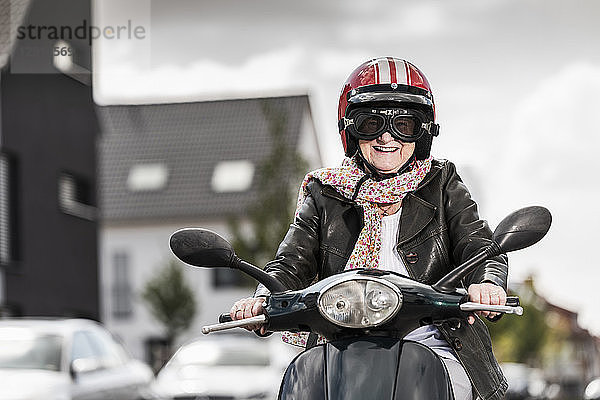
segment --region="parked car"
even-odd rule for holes
[[[199,338],[181,346],[173,356],[157,375],[157,385],[162,392],[175,400],[208,399],[229,399],[233,400],[250,399],[276,399],[283,372],[297,351],[294,347],[284,344],[277,338],[260,339],[249,334],[214,334],[209,337]]]
[[[0,392],[0,399],[22,400],[94,400],[98,399],[133,400],[156,398],[152,388],[153,380],[153,373],[147,365],[132,358],[107,330],[94,321],[82,319],[1,319],[0,324]]]
[[[508,400],[540,400],[547,399],[547,393],[548,385],[543,376],[543,372],[539,369],[530,367],[525,364],[519,363],[501,363],[501,368],[508,381],[509,387],[505,397]]]
[[[600,378],[597,378],[593,380],[586,386],[584,394],[584,400],[600,400]]]

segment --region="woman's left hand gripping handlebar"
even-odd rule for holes
[[[472,302],[489,305],[505,305],[506,301],[507,295],[503,288],[495,284],[488,282],[477,284],[471,284],[468,289],[469,300]],[[487,311],[481,311],[477,314],[491,319],[500,314]],[[475,321],[475,317],[469,314],[468,321],[472,325]]]
[[[238,320],[252,317],[264,314],[264,306],[266,301],[266,297],[260,296],[261,297],[244,298],[236,301],[230,310],[230,315],[233,320]],[[260,330],[261,335],[266,335],[266,328],[261,324],[247,326],[245,329],[252,331]]]

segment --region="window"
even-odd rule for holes
[[[129,274],[129,258],[127,252],[119,251],[113,254],[113,271],[112,294],[112,313],[115,318],[126,318],[132,315],[132,293]]]
[[[9,210],[10,204],[9,200],[10,196],[9,183],[9,169],[7,157],[0,155],[0,265],[7,265],[10,259],[10,237]]]
[[[29,328],[13,326],[8,325],[0,328],[0,348],[2,351],[0,354],[0,369],[4,370],[25,369],[37,369],[55,371],[59,371],[61,366],[61,352],[63,340],[61,336],[41,333]]]
[[[96,356],[101,360],[102,366],[109,368],[118,366],[123,364],[127,361],[127,356],[124,349],[116,341],[110,334],[102,330],[96,330],[92,331],[85,331],[86,336],[93,348]]]
[[[15,159],[0,153],[0,265],[8,265],[10,262],[18,259],[18,242],[17,207],[18,203],[17,198],[17,165]]]
[[[92,188],[85,180],[68,173],[61,173],[59,179],[58,192],[60,209],[65,213],[85,219],[92,220],[96,219],[97,209],[91,205],[92,201]]]
[[[100,331],[78,331],[74,333],[71,357],[71,361],[86,359],[95,361],[91,364],[96,368],[112,368],[124,364],[127,357],[124,351],[107,332]]]
[[[127,180],[127,186],[130,191],[156,191],[164,189],[166,187],[168,180],[168,170],[166,165],[162,163],[148,163],[146,164],[136,164],[131,167]]]
[[[250,277],[244,273],[239,271],[227,268],[216,268],[212,270],[213,273],[212,278],[213,282],[213,287],[222,289],[227,288],[250,288],[255,286],[256,282]]]
[[[93,358],[97,356],[91,344],[83,331],[79,331],[74,334],[73,338],[71,354],[71,361],[79,359]]]
[[[253,180],[255,168],[254,164],[248,160],[235,160],[231,161],[224,161],[220,162],[216,165],[212,176],[211,185],[213,190],[218,193],[231,192],[242,192],[248,190],[251,186]]]

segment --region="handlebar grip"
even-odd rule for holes
[[[465,312],[473,312],[484,311],[501,313],[521,315],[523,314],[523,308],[519,306],[497,305],[487,305],[479,303],[467,302],[460,304],[460,309]]]
[[[515,307],[520,306],[520,301],[519,297],[515,296],[508,296],[506,300],[506,305],[509,306]]]
[[[202,327],[202,333],[205,334],[210,334],[208,333],[224,330],[239,327],[245,327],[257,324],[264,324],[267,320],[266,316],[263,314],[254,317],[238,320],[212,325]]]
[[[232,319],[229,313],[224,313],[220,315],[218,319],[219,323],[223,323],[232,321]]]

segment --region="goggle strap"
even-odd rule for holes
[[[439,124],[436,124],[432,121],[426,123],[422,123],[422,129],[424,130],[432,136],[436,138],[439,134],[439,130],[440,128]]]
[[[338,125],[339,131],[345,130],[348,126],[354,124],[354,123],[353,119],[349,119],[345,117],[341,117],[343,118],[339,120]]]

